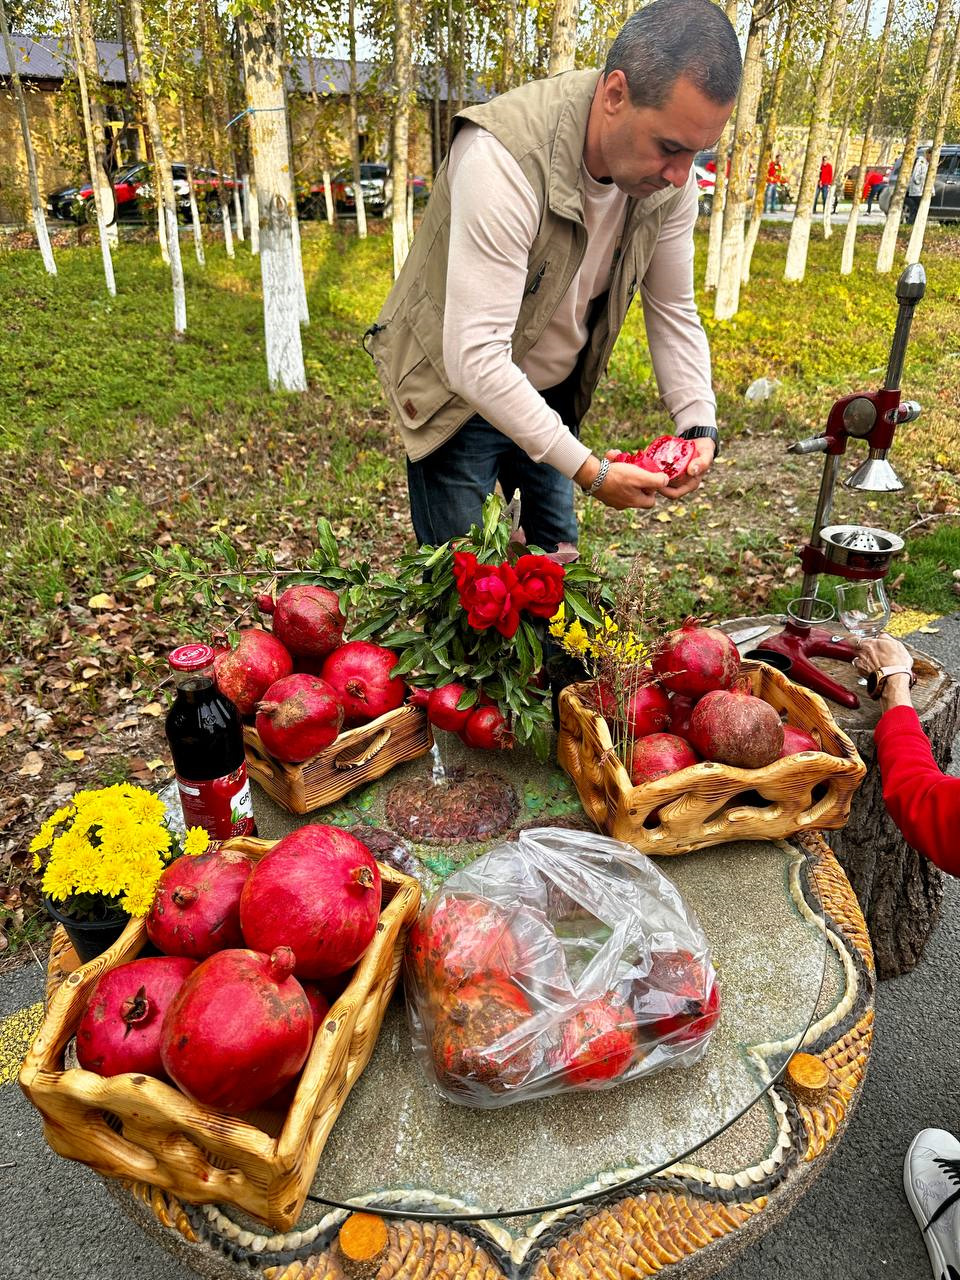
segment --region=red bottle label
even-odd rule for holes
[[[229,774],[212,780],[194,781],[177,777],[181,806],[186,827],[199,826],[205,829],[212,839],[223,840],[232,836],[253,835],[255,831],[251,792],[245,765],[243,761],[238,768]]]

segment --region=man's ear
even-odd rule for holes
[[[629,92],[624,72],[616,68],[606,76],[603,85],[603,96],[604,104],[608,114],[617,114],[625,105],[629,105]]]

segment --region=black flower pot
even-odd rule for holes
[[[105,951],[120,937],[129,921],[129,915],[120,913],[109,915],[102,919],[86,921],[76,919],[63,913],[48,897],[44,897],[44,905],[51,918],[63,926],[81,963],[86,963]]]

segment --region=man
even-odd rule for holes
[[[467,531],[498,479],[508,498],[519,487],[526,540],[550,552],[577,539],[572,482],[613,508],[652,507],[659,491],[674,499],[694,489],[715,455],[717,438],[708,346],[694,303],[692,268],[698,191],[691,165],[695,152],[715,145],[736,100],[742,63],[735,33],[720,7],[707,0],[655,0],[630,18],[611,47],[603,73],[576,70],[524,86],[457,115],[449,155],[441,167],[412,250],[366,342],[408,454],[408,483],[415,534],[421,543],[438,544]],[[679,431],[694,439],[696,452],[686,477],[676,484],[628,464],[597,458],[578,438],[578,430],[636,291],[642,298],[650,352],[663,402]]]
[[[826,213],[828,199],[833,180],[833,168],[826,155],[822,155],[818,183],[813,206],[813,213],[816,214],[818,202],[822,199],[824,213]]]
[[[780,187],[783,182],[783,170],[781,154],[777,153],[770,161],[768,165],[767,181],[764,199],[764,213],[775,213],[777,206],[777,200]]]
[[[904,211],[905,221],[909,226],[915,222],[926,179],[931,149],[927,148],[924,152],[917,155],[910,177],[907,194],[904,201]]]
[[[871,214],[873,203],[884,183],[884,175],[878,168],[871,168],[867,172],[862,193],[866,200],[866,214]]]

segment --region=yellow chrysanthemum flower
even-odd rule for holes
[[[564,621],[565,617],[565,610],[563,602],[561,602],[556,612],[551,619],[549,625],[549,633],[552,637],[562,640],[565,627]]]
[[[182,844],[184,854],[194,856],[201,854],[206,851],[209,846],[209,834],[201,827],[195,826],[188,829]]]
[[[590,642],[588,634],[579,619],[575,619],[563,635],[563,647],[570,653],[578,656],[588,653],[590,646]]]

